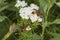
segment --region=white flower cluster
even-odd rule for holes
[[[17,2],[15,6],[16,7],[20,7],[18,6],[24,7],[28,4],[24,2],[26,1],[23,1],[17,0]]]
[[[32,23],[36,21],[41,22],[42,22],[42,18],[40,17],[36,15],[38,14],[35,14],[31,13],[35,10],[39,10],[39,7],[38,6],[34,4],[30,4],[30,6],[27,6],[27,2],[26,4],[25,1],[21,1],[17,0],[17,2],[15,6],[16,7],[22,6],[20,7],[23,7],[19,10],[20,16],[24,19],[29,19],[33,22]]]

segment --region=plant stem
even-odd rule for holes
[[[46,28],[48,24],[47,17],[48,19],[48,15],[50,8],[50,0],[48,1],[49,5],[48,3],[48,8],[46,13],[44,22],[42,26],[42,31],[41,38],[42,36],[41,40],[44,40],[44,36],[45,28]]]
[[[42,36],[41,40],[44,40],[44,37],[45,29],[47,25],[47,21],[42,25],[43,29],[42,27],[42,31],[41,38]]]

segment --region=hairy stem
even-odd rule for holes
[[[41,38],[42,36],[41,40],[45,40],[44,39],[45,28],[47,27],[48,23],[48,21],[47,20],[50,8],[50,0],[48,2],[48,8],[46,13],[44,22],[42,26],[42,31]]]

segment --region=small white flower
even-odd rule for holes
[[[21,1],[21,6],[23,7],[27,6],[27,2],[26,4],[25,1]]]
[[[25,19],[29,19],[29,17],[28,16],[24,14],[20,14],[21,18]]]
[[[27,26],[26,29],[27,31],[31,30],[30,26]]]
[[[25,19],[29,19],[29,15],[34,11],[29,7],[23,7],[25,8],[21,8],[19,11],[21,17]]]
[[[17,4],[16,2],[15,7],[19,7],[21,2],[22,1],[17,0]]]
[[[19,13],[24,14],[26,9],[25,8],[21,8],[19,11]]]
[[[15,7],[19,7],[19,6],[23,7],[27,6],[27,2],[26,4],[25,1],[23,1],[17,0],[17,2],[15,6]]]
[[[25,14],[27,15],[29,15],[34,11],[30,8],[32,7],[25,7]]]
[[[43,20],[43,18],[38,17],[38,22],[42,22]]]
[[[26,15],[30,15],[33,11],[30,7],[23,7],[25,8],[21,8],[19,11],[19,13],[26,14]]]
[[[39,10],[39,7],[38,6],[34,4],[30,4],[30,7],[33,9]]]
[[[32,21],[32,23],[36,21],[37,21],[38,17],[36,14],[32,14],[29,16],[31,21]]]

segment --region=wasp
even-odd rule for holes
[[[33,14],[37,14],[38,17],[39,15],[42,19],[44,15],[38,10],[35,10],[31,13]]]

